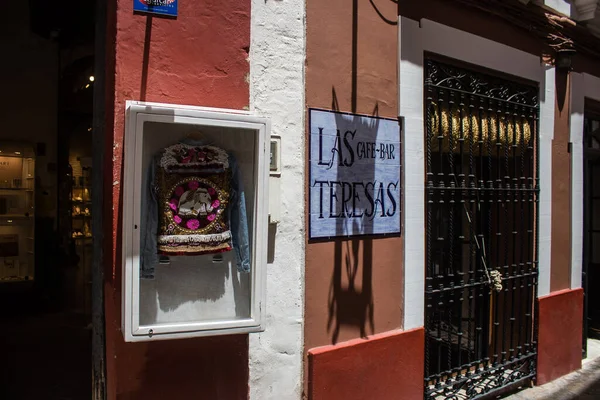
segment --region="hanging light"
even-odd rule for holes
[[[89,77],[89,81],[92,82],[96,81],[95,80],[95,78],[93,75]]]
[[[575,49],[568,48],[559,49],[556,53],[555,64],[556,69],[566,71],[570,71],[572,67],[572,60],[576,53]]]

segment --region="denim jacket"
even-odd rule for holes
[[[151,164],[147,170],[145,190],[145,194],[142,198],[140,233],[140,276],[144,279],[154,279],[155,266],[169,257],[157,254],[157,242],[159,219],[159,212],[158,197],[154,181],[157,167],[163,151],[153,157]],[[229,166],[232,172],[232,176],[229,203],[226,211],[227,219],[230,225],[233,247],[236,252],[237,269],[241,272],[249,272],[251,255],[249,245],[247,217],[244,189],[238,164],[234,156],[228,152]],[[189,139],[185,139],[180,142],[192,146],[206,145],[205,143]],[[210,170],[202,170],[206,173],[210,173]]]

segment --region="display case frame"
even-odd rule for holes
[[[126,341],[143,341],[257,332],[264,330],[265,315],[267,250],[268,242],[268,201],[270,124],[268,119],[256,116],[245,111],[177,105],[169,104],[127,101],[126,106],[122,195],[123,199],[122,240],[122,331]],[[253,210],[247,210],[248,214],[253,213],[249,230],[252,235],[251,270],[249,274],[249,317],[215,320],[192,319],[186,322],[146,324],[140,323],[140,225],[142,197],[141,185],[137,184],[143,180],[143,151],[145,128],[147,122],[152,123],[190,125],[254,132],[254,166]]]

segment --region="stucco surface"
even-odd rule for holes
[[[109,16],[109,27],[114,26],[115,30],[108,33],[109,60],[114,57],[114,71],[107,67],[107,82],[114,82],[114,103],[107,108],[109,124],[107,130],[112,152],[107,169],[106,186],[110,194],[104,212],[108,219],[104,236],[113,240],[107,240],[105,260],[108,265],[106,295],[107,379],[110,399],[161,399],[168,398],[245,399],[248,395],[248,336],[241,335],[169,341],[162,343],[124,343],[120,329],[121,241],[122,168],[125,100],[137,100],[240,109],[249,105],[249,90],[246,78],[249,72],[248,55],[250,40],[250,2],[237,0],[190,2],[180,2],[179,15],[176,19],[145,16],[133,13],[131,1],[116,0],[116,8]]]
[[[424,342],[424,328],[411,330],[388,332],[364,339],[355,339],[338,345],[318,347],[309,351],[308,400],[356,400],[419,399],[423,398]]]
[[[569,151],[570,131],[570,82],[566,75],[560,72],[555,74],[555,86],[556,100],[554,126],[554,135],[552,143],[552,220],[551,225],[557,229],[552,229],[551,270],[550,292],[570,288],[571,244],[571,217],[572,219],[570,194],[571,188],[571,155]]]
[[[281,221],[276,225],[271,225],[269,235],[269,263],[267,268],[266,327],[265,332],[250,335],[250,399],[262,400],[275,399],[301,399],[302,379],[304,248],[304,153],[303,142],[304,120],[304,1],[276,1],[252,0],[252,13],[250,63],[250,108],[258,114],[270,118],[272,133],[281,136],[281,212]]]
[[[309,0],[307,6],[306,106],[394,118],[398,117],[397,100],[398,93],[397,76],[397,5],[388,1],[361,2]],[[306,308],[305,345],[306,349],[402,328],[403,296],[402,237],[388,238],[364,238],[340,239],[308,243],[306,250]]]
[[[538,359],[536,384],[541,385],[581,368],[582,352],[583,297],[583,289],[578,289],[556,292],[538,299]]]

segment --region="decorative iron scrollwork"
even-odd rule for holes
[[[515,83],[478,72],[468,71],[457,67],[431,60],[426,61],[427,76],[425,80],[425,85],[461,91],[465,93],[528,106],[533,107],[537,107],[538,103],[538,88],[532,85],[531,86],[520,83]]]

